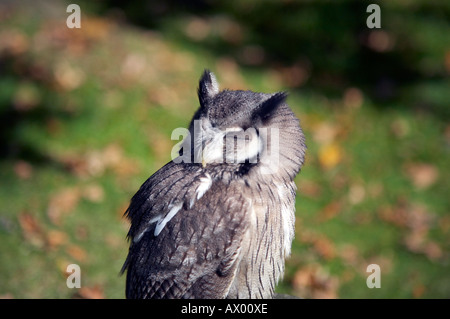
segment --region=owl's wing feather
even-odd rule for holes
[[[127,283],[126,292],[127,298],[224,298],[233,280],[240,255],[240,248],[248,223],[248,214],[251,203],[245,199],[238,185],[208,181],[200,167],[170,162],[147,180],[132,200],[127,215],[131,219],[130,238],[140,236],[139,240],[132,240],[128,257],[124,266],[127,270]],[[154,235],[158,217],[169,219],[158,234]],[[178,211],[172,216],[167,215],[174,203],[182,203]]]

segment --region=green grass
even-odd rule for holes
[[[147,178],[170,159],[170,150],[179,141],[171,141],[170,134],[175,127],[186,127],[198,104],[196,94],[197,80],[205,66],[215,71],[222,86],[268,92],[287,89],[277,68],[244,68],[229,57],[219,56],[199,45],[189,43],[168,25],[158,34],[91,15],[83,21],[84,32],[57,29],[61,18],[42,11],[30,18],[30,11],[18,5],[0,24],[3,36],[8,33],[13,38],[3,46],[25,43],[23,51],[10,53],[0,50],[0,58],[5,66],[5,74],[0,77],[0,103],[2,154],[0,161],[0,296],[18,298],[124,297],[125,276],[118,276],[128,250],[126,238],[128,224],[122,217],[130,198]],[[296,180],[298,186],[296,235],[284,278],[277,291],[309,298],[331,297],[346,298],[446,298],[450,297],[449,246],[449,128],[445,118],[394,102],[382,107],[362,92],[362,100],[355,108],[347,105],[343,96],[326,97],[321,91],[292,89],[288,101],[300,119],[307,139],[308,151],[305,165]],[[83,289],[67,289],[65,269],[71,263],[80,264]],[[371,262],[381,265],[381,289],[368,289],[366,268]],[[441,85],[431,82],[416,91],[414,86],[405,88],[424,98],[444,94]],[[43,39],[50,39],[46,46],[35,45]]]

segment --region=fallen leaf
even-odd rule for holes
[[[323,299],[336,299],[338,296],[338,292],[339,282],[337,278],[332,276],[318,265],[309,265],[297,270],[293,278],[292,284],[296,294],[304,298]]]
[[[348,197],[350,204],[355,205],[356,205],[364,201],[366,194],[365,188],[362,185],[356,184],[352,185],[351,185],[349,190]]]
[[[202,41],[209,36],[211,30],[211,26],[210,22],[203,18],[199,17],[193,17],[187,23],[184,29],[185,34],[192,40],[196,41],[197,42]]]
[[[431,260],[433,261],[438,260],[443,256],[443,252],[442,249],[438,243],[433,241],[428,241],[423,248],[423,251],[426,256]]]
[[[63,259],[59,257],[57,257],[55,261],[56,266],[57,268],[63,276],[67,278],[71,273],[67,271],[68,264],[69,265],[73,263],[71,261],[70,263],[67,259]]]
[[[104,191],[102,187],[100,185],[96,184],[92,184],[83,188],[82,193],[84,198],[85,198],[90,201],[95,203],[99,203],[103,201],[104,197]]]
[[[68,235],[65,233],[59,230],[51,230],[47,233],[47,237],[49,248],[51,249],[55,249],[67,243],[68,239]]]
[[[343,103],[346,107],[354,109],[360,108],[364,101],[364,97],[362,92],[359,88],[352,87],[345,90],[343,98]]]
[[[304,179],[298,179],[297,181],[297,185],[298,189],[302,196],[307,196],[315,199],[319,197],[320,196],[322,192],[322,188],[320,184],[313,181],[308,180]]]
[[[395,44],[395,40],[392,34],[383,30],[375,30],[370,32],[366,43],[368,47],[377,52],[386,52],[391,51]]]
[[[12,101],[14,107],[17,111],[24,112],[29,111],[38,106],[41,101],[41,94],[38,88],[34,85],[30,83],[26,82],[18,85],[14,94]]]
[[[313,137],[314,141],[320,144],[329,144],[333,142],[336,138],[338,134],[339,131],[337,126],[329,122],[323,121],[313,126]]]
[[[22,31],[10,28],[4,28],[0,33],[0,54],[19,55],[27,51],[30,45],[29,40],[24,32]]]
[[[392,272],[393,266],[393,261],[395,258],[390,254],[385,254],[383,255],[379,255],[370,257],[368,260],[364,261],[362,268],[361,266],[362,274],[362,275],[367,276],[367,265],[374,264],[380,265],[380,269],[383,274],[387,274]]]
[[[59,226],[62,222],[62,218],[73,210],[77,205],[81,196],[80,188],[74,187],[69,187],[61,190],[53,195],[50,199],[47,211],[47,214],[52,223]]]
[[[342,158],[342,151],[340,146],[336,143],[330,143],[332,144],[327,144],[320,147],[318,155],[319,161],[319,162],[323,168],[327,170],[333,168],[341,162]]]
[[[324,222],[333,218],[340,213],[341,209],[341,203],[338,201],[333,201],[324,207],[318,214],[318,219],[320,222]]]
[[[135,161],[127,158],[124,156],[122,147],[119,145],[114,143],[107,146],[101,150],[94,150],[89,152],[85,157],[86,168],[88,175],[94,176],[100,176],[104,174],[107,169],[112,169],[117,175],[122,176],[127,176],[132,174],[138,171],[138,167]]]
[[[350,244],[345,244],[338,249],[338,256],[347,264],[354,267],[354,268],[358,268],[362,261],[358,248],[354,245]]]
[[[406,227],[406,226],[408,222],[408,215],[407,211],[404,207],[382,206],[378,211],[378,215],[380,219],[391,224],[395,225],[399,227]]]
[[[14,171],[15,173],[20,179],[25,180],[31,178],[33,172],[33,168],[29,163],[22,160],[20,160],[16,162],[14,166]]]
[[[80,262],[83,262],[87,260],[87,255],[86,251],[82,248],[76,245],[72,244],[73,245],[68,246],[66,251],[70,256]]]
[[[433,185],[438,179],[439,173],[438,169],[434,165],[423,163],[410,163],[406,164],[404,169],[406,174],[411,180],[414,186],[418,189],[426,189]]]
[[[129,53],[125,58],[122,64],[121,69],[121,73],[125,80],[129,82],[137,80],[145,71],[147,64],[146,58],[144,55],[136,53]]]
[[[417,284],[413,287],[413,291],[412,292],[413,298],[421,298],[423,294],[424,294],[426,290],[426,286],[424,284],[420,283],[418,284]]]
[[[335,245],[328,238],[323,235],[315,240],[314,241],[313,246],[315,251],[322,257],[327,260],[333,259],[336,255]]]
[[[55,66],[54,75],[55,80],[57,85],[62,89],[66,91],[70,91],[75,89],[82,85],[85,80],[86,76],[83,70],[77,67],[72,65],[65,61],[59,63]]]
[[[19,214],[18,218],[22,231],[24,237],[27,242],[36,247],[43,248],[47,243],[45,232],[42,227],[34,216],[28,213],[24,212]]]

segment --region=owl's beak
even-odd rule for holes
[[[202,167],[205,168],[207,163],[204,157],[202,155]]]

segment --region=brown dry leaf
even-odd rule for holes
[[[407,225],[408,221],[408,214],[407,210],[403,207],[399,207],[385,206],[386,207],[381,207],[378,211],[378,215],[380,219],[384,221],[395,225],[400,227],[404,227]]]
[[[382,273],[384,274],[391,273],[393,268],[394,268],[394,261],[393,263],[394,258],[392,255],[388,254],[389,255],[384,255],[374,256],[365,261],[364,262],[362,267],[360,267],[363,276],[367,276],[367,266],[371,264],[375,264],[379,265]]]
[[[313,246],[315,251],[322,257],[327,260],[333,259],[336,255],[336,251],[335,246],[332,241],[331,241],[326,237],[323,235],[315,240],[314,241]]]
[[[67,247],[67,253],[73,258],[80,262],[82,262],[86,261],[88,256],[87,255],[86,251],[82,248],[76,245],[71,245]]]
[[[408,250],[413,251],[411,252],[419,253],[423,252],[428,231],[429,230],[425,229],[423,230],[419,230],[413,231],[407,234],[404,238],[404,242]]]
[[[184,29],[185,34],[192,40],[199,42],[202,41],[208,37],[211,31],[211,26],[210,21],[207,20],[200,17],[192,17],[187,23]]]
[[[57,193],[53,195],[50,199],[47,211],[47,215],[54,225],[61,225],[63,217],[71,212],[77,205],[80,199],[81,195],[80,189],[76,187],[69,187],[61,190]]]
[[[84,198],[85,198],[90,201],[95,203],[99,203],[103,201],[104,199],[104,191],[102,186],[98,184],[92,184],[85,187],[84,186],[82,193]]]
[[[306,83],[310,77],[311,74],[310,69],[311,67],[309,61],[299,61],[290,66],[282,67],[277,69],[280,78],[286,86],[291,87],[300,87]]]
[[[29,163],[22,160],[18,160],[14,165],[14,171],[15,173],[20,179],[25,180],[30,179],[33,173],[33,168]]]
[[[47,233],[47,237],[49,248],[51,249],[55,249],[67,243],[68,241],[68,235],[65,233],[61,231],[57,230],[51,230]]]
[[[29,40],[26,35],[23,31],[17,30],[10,28],[6,28],[0,32],[0,54],[19,55],[23,53],[28,50],[29,46]]]
[[[358,249],[355,245],[350,244],[346,244],[344,245],[338,249],[338,254],[341,259],[347,264],[352,266],[356,268],[358,268],[361,263],[362,260]]]
[[[90,16],[83,19],[83,23],[82,32],[84,36],[88,39],[92,41],[99,41],[108,37],[111,31],[113,31],[115,26],[113,20],[99,17],[94,17]]]
[[[351,185],[349,190],[348,197],[350,204],[355,205],[356,205],[364,201],[366,195],[366,191],[364,187],[362,185],[358,184],[354,184],[352,185]]]
[[[364,96],[361,90],[357,88],[353,87],[352,87],[345,90],[343,98],[343,104],[347,107],[353,109],[357,109],[361,107],[364,101]]]
[[[75,298],[88,299],[105,299],[104,295],[103,290],[100,286],[97,285],[93,287],[82,287],[78,290],[76,296],[75,294]]]
[[[337,278],[330,275],[324,269],[317,265],[309,265],[297,270],[294,276],[292,284],[296,294],[304,298],[323,299],[336,299],[338,296],[337,291],[339,286],[339,282]]]
[[[301,194],[315,199],[319,197],[320,196],[322,192],[322,188],[319,183],[312,181],[304,179],[298,179],[297,186]]]
[[[62,61],[55,66],[54,71],[54,77],[57,85],[62,89],[66,91],[70,91],[75,89],[82,85],[86,78],[86,75],[82,69],[72,65],[65,61]]]
[[[400,227],[406,227],[412,230],[419,230],[424,229],[428,230],[435,221],[435,216],[430,213],[425,205],[420,203],[410,203],[403,200],[399,200],[399,202],[394,206],[383,207],[378,210],[378,215],[382,220]]]
[[[429,212],[428,208],[424,204],[420,203],[410,203],[408,207],[408,213],[407,226],[414,231],[415,230],[421,230],[423,229],[428,230],[435,221],[435,216]]]
[[[24,112],[29,111],[33,109],[38,106],[41,101],[41,94],[38,88],[34,85],[25,81],[24,83],[20,83],[17,87],[13,97],[12,98],[12,102],[16,110],[20,112]]]
[[[323,121],[313,126],[313,137],[314,141],[320,144],[329,144],[333,142],[336,138],[339,132],[339,130],[337,126],[329,122]]]
[[[131,82],[137,80],[142,76],[146,69],[147,65],[146,57],[144,55],[137,53],[129,53],[125,58],[122,64],[121,69],[121,73],[124,78],[127,82]]]
[[[423,163],[410,163],[405,165],[404,169],[406,174],[411,180],[415,187],[419,189],[426,189],[433,185],[437,180],[439,175],[439,171],[434,165]]]
[[[423,294],[424,294],[426,290],[426,286],[424,284],[420,283],[414,286],[412,292],[413,298],[421,298]]]
[[[70,263],[67,259],[63,259],[59,257],[55,260],[55,263],[57,268],[64,277],[68,277],[71,273],[67,271],[68,264],[69,265],[73,263],[71,261]]]
[[[333,168],[341,162],[342,158],[342,152],[343,154],[341,147],[336,143],[330,143],[332,144],[327,144],[320,147],[318,155],[319,162],[323,168],[328,170]]]
[[[39,223],[37,219],[33,215],[23,212],[19,214],[18,218],[20,226],[21,226],[23,235],[26,241],[32,245],[37,247],[42,248],[47,244],[47,240],[44,229]]]
[[[89,172],[88,168],[88,164],[85,157],[84,157],[77,155],[70,154],[66,154],[61,156],[57,157],[57,161],[61,163],[68,170],[77,177],[84,178],[90,175]]]
[[[108,145],[103,149],[98,149],[89,151],[84,155],[80,156],[80,155],[69,154],[62,156],[60,156],[58,160],[62,163],[74,174],[79,177],[85,177],[92,176],[96,177],[101,176],[109,169],[113,170],[113,172],[120,176],[128,176],[137,172],[138,170],[138,166],[135,160],[126,157],[123,153],[122,147],[117,144],[113,143]]]
[[[426,243],[423,249],[425,255],[431,260],[438,260],[443,256],[443,252],[441,247],[438,243],[433,241],[430,241]]]
[[[325,235],[319,234],[304,229],[297,233],[299,234],[297,238],[303,243],[312,245],[314,251],[318,253],[322,257],[328,260],[334,258],[336,255],[336,251],[335,246],[332,241],[328,239]]]
[[[391,51],[394,46],[396,41],[392,34],[383,30],[374,30],[370,32],[370,33],[367,40],[367,46],[371,48],[373,50],[377,52],[386,52]]]
[[[341,212],[341,203],[338,201],[333,201],[326,206],[321,210],[317,216],[318,216],[318,220],[321,222],[327,221],[333,218]]]
[[[127,176],[133,174],[138,171],[138,167],[135,161],[125,157],[123,150],[121,146],[113,143],[104,148],[100,155],[99,161],[103,164],[105,170],[108,168],[113,170],[117,175],[122,176]]]

